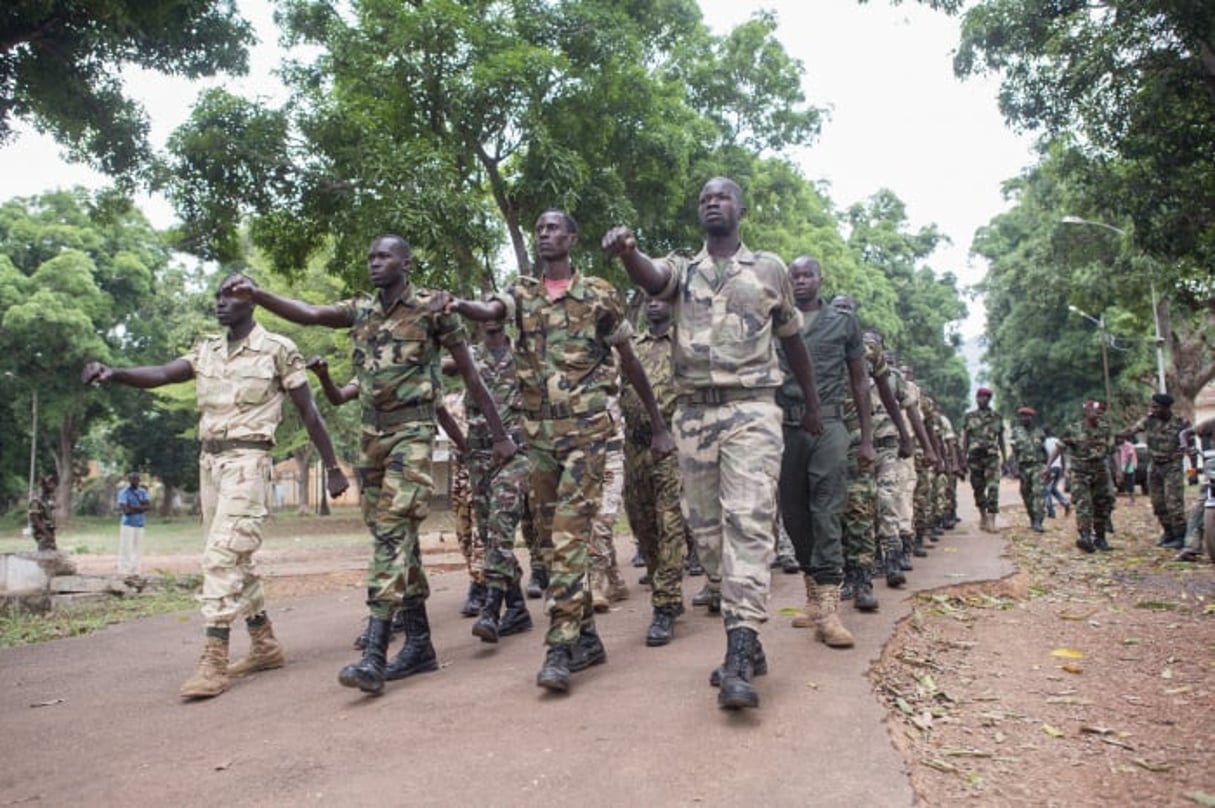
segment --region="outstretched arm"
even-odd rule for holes
[[[671,270],[664,265],[656,265],[652,259],[638,249],[635,236],[628,227],[617,227],[608,231],[602,239],[601,247],[610,256],[616,256],[620,258],[631,280],[651,296],[655,296],[664,289],[669,280]]]
[[[127,368],[113,368],[97,361],[91,361],[85,365],[81,375],[82,382],[87,385],[97,385],[110,382],[115,382],[138,388],[147,389],[189,380],[194,377],[193,368],[187,360],[180,358],[161,366],[146,366]]]
[[[305,367],[316,375],[329,402],[335,406],[339,406],[358,397],[358,384],[351,382],[340,388],[336,386],[329,374],[326,360],[319,356],[315,356],[307,361]]]
[[[349,486],[348,481],[337,462],[336,456],[323,418],[317,408],[310,389],[306,383],[288,390],[293,403],[299,412],[312,441],[319,451],[325,466],[328,492],[331,497],[340,496]]]
[[[250,301],[287,320],[302,325],[317,325],[333,328],[348,328],[351,324],[346,310],[341,307],[333,305],[316,305],[295,299],[282,297],[261,288],[247,278],[238,277],[228,280],[221,290],[239,299]]]
[[[623,342],[615,347],[621,359],[622,371],[639,396],[649,415],[651,426],[651,451],[655,457],[660,459],[669,455],[675,450],[675,444],[659,408],[651,386],[642,366],[629,342]]]

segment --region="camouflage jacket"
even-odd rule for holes
[[[371,415],[397,412],[422,405],[432,405],[442,392],[438,372],[441,346],[449,348],[465,342],[467,333],[458,315],[430,310],[433,292],[407,285],[401,296],[385,312],[377,296],[364,294],[337,304],[345,311],[353,343],[353,362],[364,419],[364,431],[378,431],[368,422]]]
[[[984,452],[1000,454],[1003,446],[1004,434],[1003,419],[993,408],[971,410],[964,415],[962,423],[965,446],[968,453]]]
[[[273,441],[276,429],[282,418],[282,404],[286,391],[308,383],[303,358],[291,340],[255,324],[251,332],[237,344],[230,346],[226,335],[215,335],[200,340],[184,358],[192,367],[196,381],[196,395],[200,412],[199,439]]]
[[[633,348],[652,388],[660,411],[669,426],[671,422],[677,401],[672,373],[672,345],[671,330],[658,336],[649,330],[634,337]],[[636,391],[626,378],[622,382],[620,406],[630,440],[636,445],[649,445],[650,439],[649,435],[651,426],[649,413]]]
[[[1132,432],[1143,432],[1150,457],[1153,463],[1161,465],[1180,462],[1185,453],[1179,434],[1190,426],[1187,420],[1171,412],[1168,420],[1162,420],[1151,415],[1145,417],[1130,428]]]
[[[1027,429],[1019,423],[1012,427],[1010,438],[1010,444],[1020,469],[1025,470],[1036,468],[1040,471],[1046,460],[1044,445],[1045,437],[1044,429],[1037,426]]]
[[[515,344],[518,380],[521,392],[523,409],[530,420],[548,420],[604,412],[610,398],[618,393],[618,370],[613,348],[631,339],[634,333],[626,317],[623,299],[614,286],[604,279],[575,272],[568,289],[555,301],[548,300],[542,279],[522,276],[507,293],[493,296],[507,307],[507,317],[515,320],[519,334]]]
[[[891,384],[891,370],[878,343],[863,343],[863,357],[869,382],[870,402],[874,440],[898,434],[893,422],[886,411],[876,388],[877,384]],[[843,417],[850,432],[859,432],[860,424],[856,403],[849,392],[842,400]],[[816,376],[818,368],[815,364]],[[897,389],[895,393],[897,399]]]
[[[1072,459],[1074,469],[1090,473],[1096,472],[1104,467],[1108,467],[1108,458],[1113,449],[1113,438],[1111,429],[1102,421],[1091,428],[1082,420],[1068,426],[1059,437],[1059,442],[1067,448]]]
[[[505,431],[509,435],[517,433],[521,424],[522,402],[514,353],[508,345],[498,357],[482,345],[478,344],[471,348],[481,378],[494,401]],[[492,442],[488,421],[473,399],[466,394],[465,399],[469,439],[484,444]]]
[[[720,269],[705,248],[692,258],[675,252],[654,263],[672,269],[667,285],[656,297],[672,302],[674,335],[673,372],[678,394],[690,393],[699,388],[777,388],[783,383],[775,352],[774,339],[798,335],[803,320],[795,305],[791,284],[786,267],[779,257],[769,253],[755,253],[743,245]]]

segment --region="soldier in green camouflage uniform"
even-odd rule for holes
[[[620,571],[615,544],[615,533],[621,506],[625,483],[625,446],[624,423],[617,396],[609,398],[608,410],[616,427],[616,432],[607,444],[604,468],[604,479],[601,501],[592,524],[591,536],[588,545],[588,572],[593,608],[598,612],[607,612],[612,602],[627,599],[630,593]]]
[[[772,339],[779,338],[807,403],[802,425],[814,436],[822,432],[813,368],[800,335],[801,320],[784,263],[775,255],[753,252],[740,242],[738,227],[745,210],[741,188],[731,180],[714,177],[699,192],[698,213],[706,243],[694,258],[677,252],[655,261],[637,249],[636,238],[626,226],[612,229],[601,241],[607,254],[620,257],[632,280],[652,297],[672,301],[674,326],[673,371],[679,395],[674,422],[683,484],[682,508],[716,599],[708,608],[721,608],[727,636],[726,663],[710,677],[719,684],[718,706],[731,709],[757,706],[759,700],[750,679],[767,668],[758,639],[759,627],[766,621],[773,552],[777,478],[781,460],[781,411],[774,401],[774,391],[783,382]]]
[[[963,419],[963,448],[966,455],[976,507],[981,516],[981,529],[991,532],[996,532],[996,516],[999,511],[999,495],[1000,471],[1005,460],[1004,431],[1002,419],[996,411],[990,408],[992,392],[988,387],[980,387],[976,394],[977,408],[966,413]]]
[[[116,382],[144,389],[195,379],[200,419],[200,490],[206,546],[203,556],[202,614],[206,623],[204,649],[197,671],[180,688],[181,697],[210,698],[227,690],[230,677],[283,666],[285,657],[264,610],[264,596],[253,558],[262,541],[262,526],[269,513],[273,447],[284,398],[290,397],[326,466],[330,496],[338,496],[349,486],[337,462],[325,424],[313,400],[301,355],[292,340],[265,330],[253,320],[253,305],[235,291],[235,287],[253,288],[252,282],[240,275],[230,275],[221,282],[215,296],[216,317],[227,333],[201,339],[188,354],[160,367],[111,368],[95,361],[87,364],[81,378],[86,384]],[[243,615],[252,641],[247,657],[228,666],[230,624]]]
[[[523,403],[525,436],[532,462],[531,493],[550,576],[546,602],[550,620],[545,661],[537,676],[537,686],[561,692],[569,690],[571,673],[606,660],[606,653],[596,631],[587,577],[588,540],[602,495],[607,444],[617,431],[606,405],[617,390],[617,353],[622,369],[650,411],[654,430],[652,447],[660,456],[671,452],[673,443],[630,342],[633,333],[621,295],[608,281],[574,272],[568,252],[577,240],[577,223],[563,211],[547,211],[539,217],[535,229],[537,249],[545,269],[542,278],[522,277],[507,294],[495,294],[486,304],[457,299],[449,304],[452,310],[478,321],[514,320],[519,330],[515,351]]]
[[[442,295],[412,286],[407,278],[413,257],[407,240],[397,235],[381,235],[371,243],[367,258],[370,280],[378,291],[329,305],[314,305],[251,288],[246,291],[256,303],[295,323],[349,330],[353,341],[353,364],[362,412],[361,450],[358,471],[364,517],[374,540],[373,557],[369,566],[367,599],[370,615],[367,644],[360,661],[342,668],[338,682],[377,696],[388,681],[439,669],[424,603],[430,592],[422,562],[418,528],[428,513],[433,484],[431,460],[436,433],[436,397],[440,395],[439,369],[441,348],[449,351],[472,397],[488,417],[496,454],[504,462],[514,455],[516,448],[505,432],[493,401],[477,373],[460,319],[441,310]],[[406,642],[391,663],[385,664],[391,618],[398,607],[404,610]]]
[[[953,529],[957,523],[957,493],[958,473],[964,465],[958,460],[959,452],[956,432],[944,410],[938,407],[937,412],[939,421],[938,430],[942,452],[939,467],[943,480],[943,494],[940,501],[942,521],[941,525],[945,530]]]
[[[457,541],[465,561],[469,579],[469,589],[460,613],[466,617],[474,617],[480,614],[486,591],[483,571],[485,564],[485,548],[479,533],[475,529],[473,494],[468,461],[465,453],[453,440],[449,460],[449,499],[454,521]],[[450,437],[453,429],[458,430],[461,435],[467,435],[467,412],[463,391],[458,390],[441,395],[442,408],[447,413],[452,429],[445,428]],[[440,417],[440,426],[446,420]],[[455,372],[454,364],[451,369]]]
[[[493,440],[485,414],[471,401],[467,411],[468,466],[476,516],[477,543],[484,548],[483,575],[486,590],[478,619],[471,631],[487,643],[496,643],[499,638],[529,630],[532,626],[521,586],[521,569],[513,550],[516,531],[523,516],[530,476],[530,463],[522,433],[523,405],[511,343],[500,320],[481,323],[482,342],[472,349],[480,375],[497,406],[500,420],[518,449],[513,457],[505,463],[498,462],[493,451]]]
[[[630,526],[646,562],[646,568],[652,584],[651,601],[653,613],[645,644],[652,647],[668,644],[672,638],[675,620],[684,610],[682,591],[683,566],[686,553],[685,526],[680,509],[681,486],[678,459],[675,453],[656,461],[650,451],[651,431],[648,413],[634,390],[626,384],[621,392],[620,403],[625,423],[625,505]],[[634,350],[649,380],[664,418],[670,420],[674,415],[676,398],[671,366],[671,307],[669,302],[649,299],[645,305],[649,328],[634,339]]]
[[[1040,533],[1044,532],[1043,524],[1045,507],[1044,490],[1045,432],[1033,423],[1036,411],[1031,407],[1024,406],[1018,409],[1019,422],[1011,430],[1010,443],[1017,462],[1021,496],[1030,520],[1030,529]]]
[[[897,366],[897,360],[892,352],[886,352],[886,359],[892,369],[891,378],[902,402],[906,419],[910,424],[916,438],[912,456],[901,460],[896,491],[896,513],[898,522],[900,551],[897,568],[892,564],[886,565],[888,586],[898,586],[905,582],[904,568],[911,566],[909,555],[924,555],[924,532],[916,521],[923,518],[923,507],[917,507],[915,497],[921,475],[939,464],[935,447],[923,414],[923,394],[914,380],[914,370],[908,365]]]
[[[1103,408],[1099,402],[1092,400],[1085,402],[1083,420],[1066,428],[1059,437],[1059,444],[1046,463],[1047,470],[1064,446],[1071,456],[1072,481],[1071,485],[1072,505],[1075,511],[1078,534],[1077,547],[1089,554],[1096,550],[1111,551],[1106,539],[1110,513],[1114,504],[1114,495],[1109,466],[1109,455],[1113,448],[1112,430],[1102,421]],[[1044,468],[1042,473],[1044,482],[1048,473]]]
[[[936,465],[925,455],[916,461],[916,483],[914,491],[914,525],[913,546],[917,544],[923,547],[923,538],[931,533],[931,528],[937,517],[937,509],[934,494],[934,484],[936,477]],[[938,448],[940,444],[936,414],[937,410],[935,399],[921,391],[920,398],[920,412],[929,441],[934,453],[939,457]],[[908,553],[904,553],[901,562],[904,570],[910,570],[911,562]]]
[[[1189,422],[1172,412],[1173,397],[1164,393],[1153,395],[1150,413],[1128,428],[1127,432],[1143,432],[1149,455],[1148,486],[1154,514],[1163,529],[1162,535],[1156,546],[1179,549],[1183,546],[1186,533],[1186,518],[1184,500],[1184,477],[1183,460],[1186,450],[1182,433],[1190,427]]]
[[[29,499],[27,513],[28,522],[39,552],[57,552],[56,535],[56,526],[54,518],[54,502],[57,480],[53,475],[39,477],[39,493]]]

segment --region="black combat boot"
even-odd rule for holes
[[[925,547],[923,531],[917,531],[914,535],[911,542],[912,548],[912,554],[916,557],[927,557],[928,553]],[[929,534],[933,541],[939,540],[939,538],[933,537]]]
[[[370,695],[380,695],[384,689],[385,675],[385,662],[390,629],[389,621],[385,619],[370,618],[367,631],[367,641],[363,651],[363,657],[359,662],[343,667],[339,673],[339,683],[347,687],[355,687]]]
[[[605,663],[607,659],[606,651],[594,625],[590,624],[581,628],[579,638],[570,648],[569,672],[579,672],[592,666]]]
[[[1036,518],[1036,517],[1031,520],[1030,529],[1031,531],[1039,533],[1044,533],[1044,529],[1041,518]]]
[[[688,547],[685,563],[685,575],[693,577],[697,577],[705,574],[704,568],[700,561],[697,550],[693,544]]]
[[[664,646],[673,639],[673,627],[677,617],[683,611],[682,607],[665,607],[656,607],[653,611],[652,621],[647,631],[645,644],[650,647]]]
[[[538,599],[543,597],[548,584],[549,577],[547,569],[537,566],[532,566],[527,587],[527,597],[534,599]]]
[[[942,521],[940,519],[930,527],[929,534],[930,538],[934,540],[939,540],[943,535]]]
[[[475,617],[479,615],[481,611],[482,604],[486,596],[486,585],[479,583],[471,582],[469,588],[465,603],[461,609],[461,615],[467,617]]]
[[[537,685],[547,689],[559,692],[568,692],[570,684],[570,675],[571,645],[558,645],[548,647],[543,665],[537,676]]]
[[[753,677],[755,648],[758,638],[754,630],[747,627],[738,627],[727,631],[727,651],[722,673],[718,702],[719,707],[726,709],[754,708],[759,706],[759,697],[751,683]]]
[[[391,662],[386,666],[384,675],[386,680],[397,680],[417,674],[438,670],[437,657],[431,642],[429,625],[424,600],[402,608],[405,613],[406,635],[405,643]]]
[[[1093,543],[1096,550],[1103,552],[1112,552],[1113,548],[1108,543],[1105,535],[1105,531],[1102,527],[1095,530],[1095,538]]]
[[[1182,549],[1184,545],[1185,529],[1178,530],[1174,528],[1166,528],[1163,533],[1157,547],[1172,549]]]
[[[499,623],[505,591],[495,587],[488,587],[486,595],[482,604],[480,615],[472,628],[472,634],[487,643],[497,643],[499,638]]]
[[[844,579],[840,588],[839,601],[848,601],[852,600],[855,594],[855,574],[857,567],[850,562],[846,562],[843,570]]]
[[[907,535],[901,535],[900,539],[901,551],[898,558],[900,569],[905,572],[909,571],[913,571],[912,555],[914,544],[914,537]]]
[[[855,593],[854,606],[857,610],[869,612],[878,610],[879,604],[873,591],[871,567],[858,567],[855,571],[854,587]]]
[[[404,632],[404,616],[401,610],[398,609],[394,614],[390,626],[390,642],[392,637],[398,636]],[[353,645],[356,649],[362,650],[366,647],[370,623],[368,623],[361,634],[354,640]]]
[[[1095,552],[1096,548],[1094,544],[1089,530],[1080,530],[1076,544],[1077,548],[1086,553],[1091,553]]]
[[[768,670],[765,654],[760,639],[756,636],[754,653],[752,657],[752,665],[753,675],[757,676],[766,675]],[[712,670],[709,680],[711,687],[720,687],[724,671],[724,664]]]
[[[534,626],[526,605],[521,587],[518,582],[514,582],[505,592],[505,602],[506,608],[498,627],[498,636],[508,636],[528,631]]]
[[[896,551],[891,548],[886,548],[885,557],[885,566],[884,570],[887,587],[896,588],[903,585],[906,581],[906,577],[901,564],[901,549]]]

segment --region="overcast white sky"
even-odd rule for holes
[[[952,74],[952,52],[958,40],[958,20],[926,10],[911,0],[896,8],[881,0],[861,5],[855,0],[699,0],[708,23],[720,33],[762,8],[776,11],[780,25],[778,34],[788,52],[805,64],[805,92],[809,103],[832,110],[819,141],[794,156],[810,180],[827,180],[833,202],[842,209],[884,187],[892,190],[905,202],[913,228],[936,223],[954,242],[929,260],[937,271],[953,271],[967,286],[980,280],[986,267],[967,258],[974,230],[1005,208],[999,186],[1034,161],[1029,140],[1005,128],[996,106],[996,84],[991,81],[958,81]],[[53,188],[79,184],[99,188],[106,178],[61,160],[58,148],[48,139],[24,129],[18,140],[0,149],[0,198],[34,195]],[[130,80],[131,91],[145,103],[151,117],[153,142],[159,146],[186,117],[199,88],[184,81],[140,74]],[[264,44],[253,52],[250,77],[229,83],[237,93],[275,97],[280,89],[270,72],[277,62],[276,39],[268,3],[243,0],[244,15],[256,24]],[[172,212],[162,200],[140,201],[154,224],[162,228],[172,222]],[[983,331],[981,302],[970,302],[971,316],[961,330],[971,337]]]

